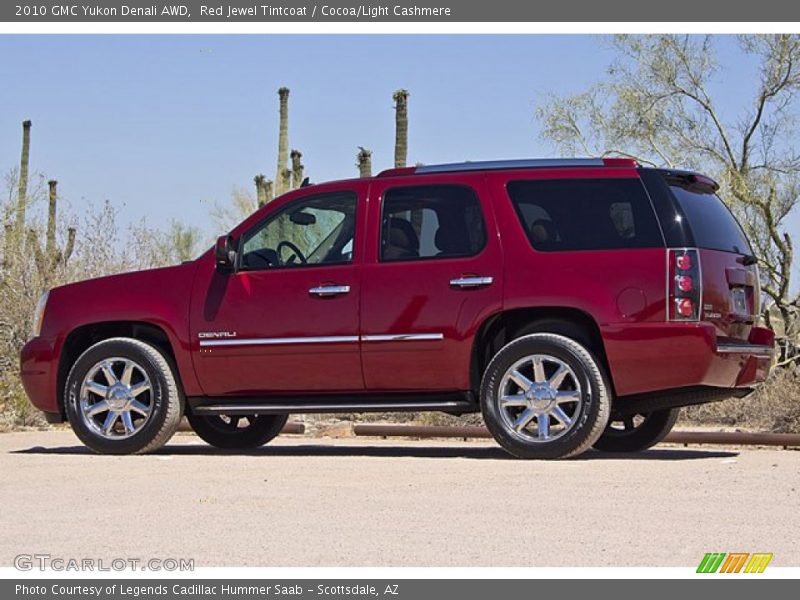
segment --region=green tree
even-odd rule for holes
[[[723,114],[713,91],[714,81],[737,74],[726,70],[718,63],[713,36],[664,35],[644,36],[619,35],[612,38],[617,57],[608,70],[606,78],[581,93],[567,96],[550,96],[537,110],[544,138],[554,142],[562,153],[596,156],[627,156],[649,165],[695,169],[708,173],[721,183],[721,195],[737,215],[753,243],[762,275],[762,286],[767,298],[762,316],[782,335],[783,362],[792,358],[791,342],[797,342],[800,325],[800,296],[790,293],[794,246],[785,220],[797,205],[800,192],[800,153],[795,142],[798,133],[797,102],[800,91],[800,35],[748,35],[737,38],[742,57],[755,61],[759,68],[746,109],[740,114]]]

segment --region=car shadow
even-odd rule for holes
[[[300,444],[294,445],[266,446],[251,450],[222,450],[203,444],[168,445],[155,452],[154,456],[252,456],[275,457],[383,457],[406,458],[451,458],[506,460],[517,460],[498,447],[484,446],[479,447],[463,446],[432,446],[408,445],[400,443],[392,446]],[[654,448],[640,453],[607,453],[590,450],[572,461],[619,460],[671,461],[726,458],[739,456],[737,451],[675,448]],[[68,455],[98,456],[86,447],[77,445],[49,447],[38,446],[10,451],[11,454]]]

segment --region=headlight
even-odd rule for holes
[[[37,303],[33,319],[33,332],[32,330],[33,337],[38,337],[41,333],[44,314],[49,294],[49,291],[47,291],[41,295]]]

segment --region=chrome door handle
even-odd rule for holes
[[[309,294],[316,295],[320,297],[328,297],[350,293],[350,285],[321,285],[323,286],[314,287],[309,289]]]
[[[462,277],[451,279],[449,283],[451,286],[465,288],[487,286],[493,284],[493,277],[489,276],[470,276],[466,277]]]

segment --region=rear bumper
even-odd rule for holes
[[[56,392],[57,355],[54,348],[54,341],[43,338],[33,338],[25,344],[20,355],[20,373],[23,386],[28,397],[33,405],[47,414],[48,422],[61,421],[61,413]]]
[[[773,357],[774,333],[769,329],[754,327],[747,342],[718,338],[713,325],[700,322],[691,324],[679,323],[660,323],[613,325],[601,328],[608,360],[617,395],[622,396],[694,386],[708,386],[726,388],[750,388],[764,381],[769,373]]]

